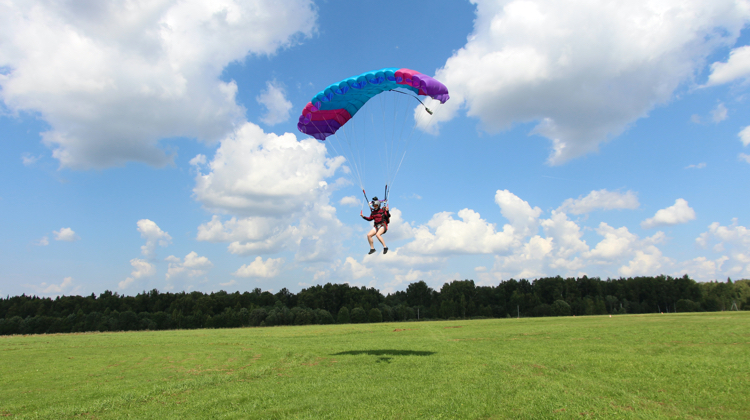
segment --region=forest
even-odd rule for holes
[[[446,283],[438,290],[431,289],[424,281],[412,283],[404,290],[385,295],[374,288],[329,283],[306,288],[295,294],[285,288],[274,294],[257,288],[250,292],[198,292],[161,293],[156,289],[129,296],[107,291],[99,295],[46,297],[24,295],[0,298],[0,335],[112,331],[253,327],[264,326],[407,321],[413,320],[625,314],[741,310],[750,310],[750,280],[698,282],[686,276],[674,277],[663,276],[607,279],[586,276],[575,278],[550,277],[533,280],[506,280],[495,286],[477,286],[473,280],[458,280]]]

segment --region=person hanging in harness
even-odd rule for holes
[[[374,227],[367,235],[368,242],[370,246],[370,250],[368,254],[372,254],[375,252],[373,240],[373,236],[376,236],[384,248],[383,250],[383,254],[387,253],[388,249],[381,235],[386,234],[390,217],[389,209],[387,205],[383,208],[381,208],[381,204],[377,197],[373,197],[372,202],[370,202],[371,213],[369,217],[364,216],[362,212],[360,214],[363,219],[370,221],[374,221]]]

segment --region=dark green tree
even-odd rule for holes
[[[363,323],[367,322],[367,315],[364,309],[359,307],[357,307],[352,309],[351,314],[351,322],[354,323]]]
[[[349,311],[347,307],[343,307],[339,310],[337,318],[337,323],[342,324],[348,323],[351,322],[350,319],[350,315]]]
[[[370,323],[378,323],[383,321],[383,319],[381,311],[377,308],[372,308],[369,313],[369,315],[368,319]]]

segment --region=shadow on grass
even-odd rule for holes
[[[435,352],[429,351],[396,350],[387,349],[385,350],[360,350],[346,351],[333,354],[331,356],[350,355],[360,355],[367,354],[365,355],[384,356],[429,356],[435,354]]]
[[[391,363],[394,357],[386,357],[389,356],[429,356],[435,354],[435,352],[427,351],[397,350],[388,349],[386,350],[360,350],[346,351],[333,354],[331,356],[352,355],[365,355],[380,356],[376,362],[379,363]]]

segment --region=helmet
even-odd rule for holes
[[[372,202],[371,202],[373,206],[379,206],[380,204],[380,203],[377,197],[373,197]]]

